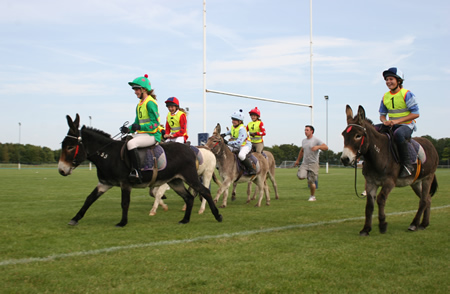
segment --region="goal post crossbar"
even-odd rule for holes
[[[212,93],[224,95],[233,96],[251,99],[259,100],[263,101],[274,102],[278,103],[287,104],[299,106],[312,108],[312,105],[310,104],[306,104],[293,102],[277,100],[265,98],[254,96],[245,95],[227,92],[220,91],[208,89],[205,89],[205,92],[210,93]]]

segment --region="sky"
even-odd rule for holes
[[[206,130],[203,123],[203,0],[88,0],[68,1],[0,0],[0,143],[22,143],[58,149],[68,130],[66,115],[80,115],[82,124],[95,127],[115,136],[124,122],[133,122],[138,101],[127,82],[147,73],[158,100],[161,122],[165,123],[168,111],[163,101],[175,95],[180,101],[181,107],[188,108],[188,133],[193,144],[198,144],[198,133],[207,132],[210,136],[218,122],[224,129],[231,126],[231,114],[241,108],[246,114],[245,125],[251,120],[247,112],[258,106],[267,132],[265,146],[293,144],[300,146],[304,137],[304,125],[314,123],[316,136],[329,145],[332,152],[341,152],[343,148],[342,132],[346,125],[345,105],[349,104],[355,112],[360,104],[365,108],[367,117],[379,123],[379,104],[384,93],[388,90],[382,77],[383,70],[395,66],[402,70],[405,76],[404,87],[416,95],[420,107],[416,136],[429,135],[436,139],[449,137],[448,124],[441,121],[450,113],[450,100],[440,88],[450,82],[450,61],[448,48],[450,44],[450,0],[404,0],[390,1],[332,0],[312,1],[312,72],[310,48],[310,0],[206,0],[206,89],[313,105],[312,116],[311,108],[209,93],[206,97]],[[327,103],[323,96],[330,96]]]

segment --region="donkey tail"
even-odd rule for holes
[[[431,197],[436,193],[438,186],[438,184],[437,179],[435,174],[433,180],[433,181],[431,185],[430,191],[430,195]]]
[[[214,181],[219,187],[223,185],[222,184],[220,180],[216,177],[215,173],[213,173],[212,177]]]

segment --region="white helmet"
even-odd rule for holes
[[[239,111],[234,112],[231,116],[232,119],[241,120],[239,121],[244,121],[244,117],[243,110],[241,109],[237,110]]]

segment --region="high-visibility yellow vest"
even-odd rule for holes
[[[401,88],[398,92],[394,94],[389,91],[384,95],[383,100],[384,104],[388,110],[389,119],[398,119],[406,116],[410,114],[411,112],[407,107],[405,100],[406,95],[409,90]],[[409,124],[413,121],[405,121],[407,122],[402,122],[402,124]]]
[[[253,121],[249,122],[248,127],[249,133],[254,133],[261,132],[260,126],[261,122],[260,120],[255,120],[257,121]],[[250,135],[251,142],[254,143],[259,143],[263,142],[263,140],[262,136],[258,135],[252,136]]]
[[[139,121],[141,128],[146,124],[151,122],[149,114],[148,115],[147,104],[149,102],[154,103],[157,108],[157,104],[153,97],[149,95],[148,97],[139,103],[138,102],[137,109],[136,108]],[[146,133],[153,134],[159,131],[157,127],[151,129],[151,131],[137,130],[138,133]],[[158,124],[159,126],[159,115],[157,118]]]
[[[180,119],[181,115],[185,113],[181,111],[178,111],[173,115],[169,112],[167,116],[167,121],[169,125],[171,130],[171,134],[173,134],[181,130]],[[186,134],[187,130],[186,128],[186,132],[182,134],[183,136]]]
[[[246,145],[248,141],[249,142],[250,142],[249,135],[244,125],[242,124],[241,124],[236,127],[232,126],[231,132],[231,136],[234,140],[238,139],[239,135],[239,132],[241,128],[245,128],[244,129],[246,132],[247,136],[246,138],[241,145],[241,147]]]

